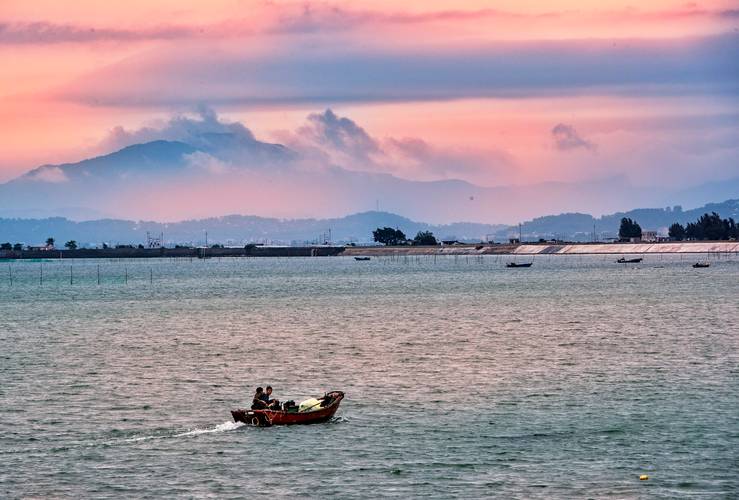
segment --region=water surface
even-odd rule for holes
[[[531,269],[505,269],[502,256],[355,260],[348,258],[68,261],[2,263],[0,274],[0,496],[116,497],[296,495],[344,497],[409,496],[540,498],[607,497],[730,497],[738,495],[739,437],[739,263],[736,257],[713,260],[710,269],[692,269],[690,258],[650,256],[640,265],[616,265],[613,257],[536,257]],[[277,397],[297,400],[335,389],[348,394],[333,422],[314,426],[260,429],[232,424],[229,409],[247,404],[255,385],[274,385]]]

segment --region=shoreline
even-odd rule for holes
[[[53,259],[57,260],[72,259],[114,259],[118,258],[131,259],[172,258],[196,258],[203,259],[219,257],[322,257],[338,255],[343,251],[345,247],[335,246],[293,247],[276,247],[250,246],[235,248],[120,248],[60,250],[62,249],[42,250],[0,251],[0,260],[20,260]]]
[[[432,255],[590,255],[668,254],[739,254],[739,242],[731,241],[712,241],[708,242],[634,243],[605,243],[552,244],[548,243],[534,244],[491,244],[405,247],[349,247],[340,255],[351,256]]]
[[[672,254],[739,254],[739,241],[706,241],[702,242],[635,243],[527,244],[465,244],[434,246],[316,246],[294,247],[249,245],[242,248],[116,248],[99,249],[0,251],[0,261],[51,259],[104,259],[189,258],[244,257],[329,257],[333,256],[362,257],[448,255],[482,256],[487,255],[623,255]]]

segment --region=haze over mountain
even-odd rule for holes
[[[700,185],[691,190],[633,186],[623,175],[579,182],[550,182],[527,185],[486,187],[458,179],[422,180],[401,177],[410,169],[419,168],[428,171],[471,160],[441,152],[424,143],[413,140],[384,142],[371,136],[358,124],[329,110],[308,116],[308,123],[293,133],[283,133],[287,145],[262,142],[242,123],[221,121],[212,110],[202,109],[197,117],[176,116],[159,128],[145,128],[130,132],[120,128],[113,130],[102,146],[116,151],[74,163],[41,166],[0,186],[0,217],[36,217],[66,215],[75,220],[88,220],[103,216],[131,219],[172,221],[242,213],[273,217],[329,217],[376,208],[439,224],[463,220],[485,223],[513,223],[551,212],[580,212],[607,213],[637,205],[699,204],[739,193],[739,179]],[[566,127],[556,132],[572,142]]]
[[[213,218],[167,223],[105,219],[92,221],[78,222],[59,217],[43,219],[0,219],[0,241],[43,242],[51,235],[61,242],[73,239],[83,244],[98,245],[104,242],[110,244],[138,244],[146,242],[147,231],[154,237],[163,233],[165,242],[172,244],[187,244],[204,245],[207,230],[209,243],[216,243],[240,245],[252,242],[283,244],[322,244],[330,238],[334,242],[371,242],[374,228],[387,226],[401,228],[410,238],[420,231],[430,230],[440,238],[454,238],[478,240],[497,231],[502,231],[506,226],[471,223],[455,223],[447,225],[436,225],[414,221],[395,214],[371,211],[332,219],[280,219],[235,215]]]
[[[617,237],[620,221],[624,217],[631,218],[639,223],[643,230],[651,230],[666,235],[670,225],[676,222],[684,225],[689,222],[695,222],[702,214],[716,212],[724,218],[733,218],[739,221],[739,199],[732,199],[719,203],[711,203],[695,208],[684,210],[682,206],[659,208],[642,208],[595,217],[589,214],[577,213],[570,213],[540,217],[522,223],[522,231],[531,238],[556,238],[581,241],[591,241],[594,230],[598,239]]]
[[[410,238],[420,231],[432,231],[439,239],[456,239],[468,241],[492,240],[500,242],[518,234],[519,227],[460,222],[446,225],[437,225],[415,221],[392,213],[371,211],[332,219],[281,219],[234,215],[214,218],[167,223],[105,219],[92,221],[78,222],[59,217],[43,219],[0,219],[0,242],[22,242],[28,244],[39,244],[51,236],[60,242],[72,240],[89,245],[142,244],[146,242],[146,232],[156,236],[162,233],[167,244],[204,244],[207,230],[209,243],[240,245],[252,242],[287,244],[324,243],[329,237],[334,242],[371,242],[374,228],[387,226],[402,229]],[[739,200],[730,200],[687,210],[675,206],[662,209],[637,209],[596,218],[588,214],[574,213],[541,217],[521,224],[525,240],[558,238],[590,242],[594,226],[599,238],[616,236],[621,217],[630,217],[640,223],[644,229],[658,230],[664,233],[672,222],[686,223],[697,219],[706,212],[716,212],[725,218],[732,217],[739,220]]]

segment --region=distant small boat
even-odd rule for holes
[[[525,263],[520,263],[510,262],[506,264],[507,269],[508,268],[527,268],[532,266],[533,262]]]
[[[638,263],[642,262],[643,259],[642,258],[638,258],[626,259],[622,257],[623,258],[620,258],[615,262],[620,263]]]
[[[710,267],[710,263],[708,262],[698,262],[692,265],[693,268],[706,268]]]
[[[367,261],[371,260],[371,257],[367,256],[356,256],[353,258],[357,261]]]

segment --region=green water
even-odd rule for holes
[[[15,262],[0,269],[0,497],[252,497],[257,495],[359,498],[400,496],[535,498],[674,497],[731,498],[739,495],[739,262],[734,258],[714,260],[709,269],[692,269],[690,260],[649,255],[641,265],[615,265],[613,257],[537,257],[531,269],[505,269],[503,259],[491,256],[480,259],[460,257],[357,261],[351,258],[328,258]],[[261,429],[232,424],[229,409],[245,405],[256,385],[274,385],[277,398],[298,400],[334,389],[348,394],[333,422],[312,426]]]

